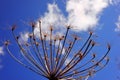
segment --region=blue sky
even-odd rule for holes
[[[73,31],[76,32],[86,32],[88,28],[92,29],[98,37],[97,40],[102,48],[105,48],[106,44],[109,42],[112,48],[110,54],[109,53],[110,60],[109,64],[101,71],[94,75],[92,78],[88,79],[89,80],[117,80],[117,76],[119,76],[120,72],[120,71],[118,71],[117,63],[120,61],[119,57],[120,53],[120,48],[119,50],[120,44],[120,35],[119,37],[120,31],[120,22],[119,18],[120,14],[119,9],[120,11],[120,6],[118,5],[120,2],[119,0],[115,0],[111,1],[111,0],[107,2],[107,0],[92,0],[97,2],[95,2],[90,4],[90,0],[80,0],[82,1],[77,3],[74,1],[80,1],[78,0],[68,0],[70,1],[63,0],[59,0],[61,1],[56,0],[56,3],[54,3],[54,0],[1,0],[0,3],[0,67],[1,65],[0,72],[0,80],[46,80],[46,79],[30,71],[19,64],[12,59],[5,50],[4,47],[2,48],[3,43],[6,39],[10,39],[14,44],[14,41],[10,33],[9,29],[12,24],[14,24],[18,25],[18,29],[17,30],[20,34],[26,34],[29,30],[26,24],[30,21],[37,21],[40,17],[43,21],[43,25],[45,30],[47,30],[47,26],[51,24],[56,26],[54,28],[59,27],[60,32],[59,33],[63,34],[64,32],[62,25],[66,25],[69,24],[73,26]],[[14,51],[16,54],[17,52],[15,48],[11,51]],[[12,44],[13,48],[14,47],[16,45]],[[98,50],[97,52],[103,52]],[[94,7],[89,7],[92,5]],[[86,15],[85,13],[86,10]],[[22,33],[19,32],[24,32]]]

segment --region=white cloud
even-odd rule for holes
[[[72,25],[72,26],[79,31],[85,31],[89,28],[94,28],[98,23],[98,22],[100,15],[104,9],[105,8],[107,7],[109,3],[108,0],[68,0],[67,3],[66,9],[69,15],[68,16],[68,23]]]
[[[42,17],[40,17],[40,18],[42,22],[42,31],[45,32],[49,32],[49,28],[51,24],[56,30],[57,28],[57,33],[62,34],[64,33],[66,29],[65,30],[65,25],[69,25],[68,24],[72,26],[74,31],[86,31],[90,28],[95,28],[96,24],[97,25],[100,18],[100,16],[103,10],[109,6],[110,0],[67,0],[66,3],[66,7],[65,5],[66,11],[68,14],[66,17],[62,12],[62,11],[58,6],[58,5],[54,3],[52,4],[48,4],[48,8],[47,13],[46,11]],[[39,31],[38,27],[37,28],[36,27],[35,32],[37,35]],[[38,21],[37,23],[37,27],[38,26]],[[55,32],[54,34],[56,34]]]
[[[3,47],[0,47],[0,55],[4,55]]]
[[[65,18],[58,7],[57,4],[48,4],[48,12],[46,12],[44,16],[41,18],[42,22],[42,26],[45,28],[50,26],[51,25],[52,25],[57,28],[58,26],[59,28],[64,25],[66,21],[65,22]]]
[[[43,16],[41,16],[39,20],[43,21],[42,22],[41,24],[42,28],[42,33],[48,33],[49,35],[49,30],[50,28],[48,27],[52,26],[55,31],[53,35],[53,36],[58,35],[63,35],[66,30],[65,27],[65,25],[71,25],[73,29],[73,31],[86,31],[90,28],[95,28],[99,21],[102,11],[109,6],[110,0],[67,0],[66,3],[66,7],[65,5],[66,11],[68,14],[69,15],[65,16],[62,11],[58,6],[58,5],[54,3],[52,4],[48,4],[48,8],[47,12],[45,12]],[[30,33],[26,32],[25,33],[21,33],[21,35],[19,41],[22,43],[27,41],[29,37],[28,34]],[[39,34],[39,21],[36,21],[36,28],[34,30],[36,37],[37,37],[41,36]],[[69,58],[65,63],[66,65],[69,61]],[[62,52],[64,55],[65,50],[64,48]],[[60,43],[61,45],[63,44],[61,43]],[[49,41],[49,38],[48,39]]]
[[[42,22],[42,31],[44,32],[48,32],[49,34],[49,30],[50,28],[48,27],[52,26],[54,30],[54,27],[56,31],[57,30],[59,31],[56,33],[60,32],[60,34],[64,32],[65,30],[63,26],[64,24],[65,26],[66,20],[66,19],[64,15],[63,15],[61,11],[58,7],[57,4],[48,4],[48,11],[44,13],[44,16],[40,17],[40,19]],[[37,28],[35,30],[36,35],[39,31],[39,28],[38,30],[39,27],[38,28],[39,25],[38,21],[37,24]]]
[[[68,14],[69,15],[65,16],[62,11],[58,6],[58,5],[54,3],[52,4],[48,4],[48,8],[47,12],[45,12],[43,16],[41,16],[39,20],[43,21],[42,22],[41,27],[42,25],[42,32],[45,33],[43,32],[49,33],[49,27],[51,26],[57,31],[52,35],[60,35],[64,34],[65,30],[66,32],[65,25],[71,25],[73,29],[73,31],[86,31],[90,28],[95,28],[98,23],[103,10],[109,6],[110,0],[67,0],[66,3],[66,7],[65,5],[66,11]],[[34,31],[36,36],[39,37],[39,23],[37,20],[36,25],[36,27]],[[22,40],[27,41],[29,37],[28,36],[28,32],[24,34],[21,34],[21,42]],[[70,61],[68,60],[64,63],[66,64]],[[64,49],[63,52],[61,53],[64,53]]]
[[[67,0],[66,3],[66,7],[65,5],[66,11],[68,14],[69,15],[65,16],[62,11],[58,6],[58,5],[54,3],[52,4],[48,4],[48,8],[47,12],[45,12],[43,16],[41,16],[39,20],[43,21],[42,22],[41,24],[42,28],[42,32],[44,33],[46,33],[44,32],[49,33],[49,27],[52,26],[55,31],[53,35],[60,35],[64,34],[65,30],[66,32],[65,25],[71,25],[73,29],[73,31],[86,31],[90,28],[96,28],[94,27],[98,24],[102,11],[109,6],[110,1],[108,0]],[[36,36],[39,37],[39,23],[37,20],[36,25],[36,27],[34,31]],[[65,63],[66,65],[69,60],[68,60]],[[63,51],[62,53],[64,53],[64,48]]]
[[[117,28],[115,28],[115,31],[120,31],[120,16],[119,14],[118,21],[116,23]]]

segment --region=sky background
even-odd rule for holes
[[[120,14],[120,5],[119,7],[120,1],[118,0],[84,0],[67,0],[69,1],[63,0],[55,0],[57,1],[51,0],[0,0],[0,80],[46,80],[46,79],[36,74],[25,68],[16,62],[10,57],[6,51],[3,46],[4,41],[9,39],[10,40],[14,43],[14,40],[9,31],[11,25],[15,24],[19,26],[16,32],[19,32],[23,37],[26,41],[26,36],[24,36],[29,30],[27,24],[31,21],[36,21],[41,18],[45,30],[47,31],[47,26],[51,24],[54,25],[55,28],[59,28],[59,33],[63,34],[64,32],[63,24],[64,25],[70,24],[70,25],[74,26],[73,29],[74,32],[85,32],[89,29],[93,30],[96,35],[98,36],[97,40],[102,48],[105,48],[106,44],[109,42],[112,48],[110,54],[109,53],[110,60],[109,64],[101,71],[94,75],[92,78],[88,79],[89,80],[117,80],[117,76],[119,76],[120,74],[120,70],[119,72],[120,66],[119,68],[117,64],[120,62]],[[11,44],[14,48],[11,50],[16,54],[18,53],[17,52],[14,44]],[[101,53],[103,51],[98,50],[97,52]]]

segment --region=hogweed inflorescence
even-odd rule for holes
[[[109,58],[107,58],[107,56],[110,50],[110,46],[108,43],[107,47],[108,51],[104,54],[105,55],[98,60],[94,60],[96,59],[96,54],[91,52],[91,51],[95,46],[96,45],[95,41],[93,41],[92,37],[93,33],[89,31],[89,35],[82,47],[77,45],[76,47],[76,44],[79,40],[78,36],[75,34],[72,39],[70,37],[69,39],[69,34],[71,27],[72,26],[67,26],[65,34],[61,36],[55,35],[53,35],[54,29],[51,27],[50,26],[49,33],[44,33],[46,32],[42,31],[41,21],[39,21],[39,37],[36,37],[34,30],[36,28],[35,23],[33,23],[31,24],[32,28],[32,30],[30,34],[28,36],[28,41],[20,43],[19,38],[21,37],[17,36],[16,36],[15,32],[16,26],[14,25],[11,30],[13,35],[16,42],[19,47],[22,57],[25,60],[18,59],[12,52],[9,48],[9,45],[10,41],[5,41],[5,45],[8,52],[13,59],[25,67],[42,76],[50,80],[84,80],[86,77],[91,76],[102,69],[108,64],[109,60]],[[83,62],[85,63],[81,63],[86,57],[91,59],[87,59]],[[92,56],[87,57],[87,55],[92,53]],[[68,44],[68,39],[72,40]],[[71,58],[67,63],[65,62],[69,59],[67,58]],[[77,48],[77,51],[74,52],[74,49]],[[71,56],[69,55],[74,54]],[[82,48],[79,48],[80,47]]]

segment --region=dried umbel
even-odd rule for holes
[[[71,27],[69,25],[66,29],[66,31],[65,35],[59,36],[53,36],[54,28],[53,30],[52,25],[49,30],[49,33],[42,32],[41,21],[39,21],[39,37],[40,38],[36,37],[34,30],[36,28],[34,24],[32,24],[32,30],[30,34],[28,35],[29,37],[28,41],[21,44],[19,41],[19,37],[15,35],[15,26],[12,27],[12,30],[11,30],[14,37],[20,50],[23,60],[20,59],[15,56],[8,47],[9,45],[9,41],[6,41],[5,44],[7,50],[11,57],[17,61],[19,63],[25,67],[42,76],[50,80],[84,80],[86,77],[91,76],[102,69],[108,64],[109,60],[109,58],[107,58],[107,56],[110,50],[110,46],[108,43],[107,50],[103,56],[99,59],[97,59],[96,54],[91,51],[96,45],[95,41],[93,41],[92,37],[93,33],[91,32],[90,31],[89,35],[83,46],[78,46],[80,45],[76,42],[79,42],[80,40],[75,33],[73,36],[71,40],[70,32]],[[67,63],[65,62],[69,59],[67,58],[71,58]],[[77,52],[73,50],[77,48]],[[82,61],[86,58],[87,58],[83,63]],[[69,38],[71,41],[68,41]],[[91,54],[92,54],[92,56],[88,55]],[[72,56],[69,55],[73,54],[72,55]]]

